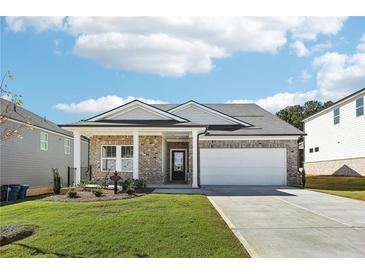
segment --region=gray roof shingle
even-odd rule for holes
[[[1,113],[7,108],[8,108],[4,116],[15,120],[21,122],[29,122],[33,125],[37,127],[41,128],[58,133],[73,137],[72,132],[66,130],[61,128],[56,124],[50,121],[43,118],[42,117],[31,112],[22,107],[18,107],[14,108],[14,103],[11,102],[0,97],[0,105]]]
[[[235,130],[228,130],[223,128],[220,130],[216,128],[214,129],[208,129],[208,135],[304,135],[304,132],[303,132],[284,121],[262,108],[255,104],[202,104],[208,107],[253,125],[252,127],[242,127]],[[166,111],[178,105],[179,104],[155,104],[154,106]]]
[[[252,125],[252,126],[235,125],[231,126],[208,126],[207,135],[220,135],[237,136],[244,135],[248,136],[253,135],[303,135],[305,133],[294,127],[267,111],[255,104],[201,104],[203,105],[217,111]],[[200,126],[204,127],[207,125],[201,125],[191,122],[179,122],[171,120],[165,121],[127,121],[123,120],[119,121],[81,121],[73,124],[61,125],[62,126],[119,126],[123,127],[134,126],[142,126],[146,127],[155,126],[168,126],[172,127],[191,126]],[[163,111],[167,111],[181,104],[153,104],[151,105]]]

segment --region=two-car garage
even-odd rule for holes
[[[287,159],[286,148],[200,148],[200,185],[287,185]]]

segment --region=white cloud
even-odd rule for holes
[[[302,57],[311,55],[315,53],[323,52],[323,51],[332,47],[332,43],[329,41],[323,42],[325,43],[320,43],[313,45],[310,49],[306,47],[304,43],[302,41],[296,40],[296,41],[290,44],[290,46],[294,51],[297,57]]]
[[[293,77],[289,77],[286,81],[289,85],[292,85],[294,81],[294,78]]]
[[[298,22],[297,22],[296,26],[293,27],[292,31],[294,39],[305,40],[315,40],[319,34],[326,35],[334,35],[340,30],[341,30],[347,17],[325,17],[313,16],[311,17],[301,17],[297,18]]]
[[[290,46],[295,52],[298,57],[302,57],[307,56],[311,53],[310,52],[306,47],[303,42],[297,40],[290,45]]]
[[[313,91],[292,93],[286,92],[278,93],[272,96],[255,100],[238,99],[229,101],[226,103],[255,103],[268,111],[275,112],[290,105],[301,104],[306,101],[316,99],[318,91],[314,90]]]
[[[357,47],[357,51],[363,53],[365,53],[365,35],[364,33],[361,39],[360,38],[360,43]]]
[[[233,103],[256,103],[262,107],[267,109],[270,111],[275,112],[287,106],[297,104],[302,104],[306,101],[311,100],[329,101],[328,100],[336,101],[355,91],[365,87],[365,53],[361,53],[361,48],[357,47],[358,52],[352,55],[341,54],[336,52],[328,52],[318,57],[313,60],[313,68],[317,70],[316,76],[317,84],[317,89],[309,91],[291,93],[287,92],[281,92],[268,97],[255,100],[239,99],[227,101]],[[302,78],[305,79],[309,75],[305,69],[301,73]],[[360,45],[364,41],[360,40]]]
[[[315,44],[313,47],[312,46],[310,52],[313,53],[318,52],[322,52],[322,51],[330,49],[332,47],[332,43],[329,41],[325,41],[327,42]]]
[[[308,72],[307,70],[302,70],[301,73],[301,78],[304,80],[308,80],[312,78],[312,77]]]
[[[61,103],[54,106],[55,109],[61,110],[70,113],[98,113],[106,111],[124,104],[137,99],[146,103],[151,104],[166,103],[166,102],[159,100],[152,99],[148,99],[140,97],[129,96],[125,98],[114,95],[110,95],[102,97],[95,99],[89,99],[82,101],[78,103],[73,103],[69,104]]]
[[[83,35],[77,38],[74,53],[80,56],[95,60],[100,63],[104,63],[108,66],[128,70],[133,70],[159,74],[163,76],[183,76],[186,72],[199,73],[205,73],[210,71],[213,67],[212,58],[223,58],[226,54],[224,49],[210,45],[200,41],[186,41],[173,38],[164,34],[142,35],[134,35],[115,33]]]
[[[317,75],[317,84],[321,92],[322,98],[325,100],[333,99],[337,100],[346,95],[351,91],[365,87],[365,54],[361,53],[357,53],[353,55],[340,54],[336,52],[330,52],[314,59],[313,64],[315,68],[319,68]]]
[[[10,31],[17,32],[24,31],[28,28],[33,28],[36,32],[40,32],[48,30],[60,30],[64,29],[64,17],[56,17],[58,16],[50,17],[39,17],[32,16],[28,17],[6,17],[6,20],[7,26]]]
[[[75,37],[75,44],[73,52],[79,56],[94,60],[109,67],[120,69],[146,72],[168,76],[179,76],[189,73],[205,73],[211,71],[214,67],[213,60],[220,58],[226,58],[237,52],[262,52],[275,53],[286,44],[289,36],[294,37],[297,41],[304,40],[314,40],[319,35],[331,35],[336,33],[341,29],[346,18],[342,17],[69,17],[63,18],[39,17],[8,17],[6,20],[9,30],[16,31],[23,31],[30,27],[38,31],[49,30],[64,31]]]

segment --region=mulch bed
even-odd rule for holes
[[[34,233],[35,229],[35,227],[34,226],[26,225],[21,225],[17,224],[15,225],[8,225],[0,227],[0,246],[6,245],[12,243],[12,242],[20,240],[30,236]]]
[[[88,202],[101,201],[118,200],[129,199],[143,196],[147,194],[152,192],[154,189],[148,188],[144,189],[141,189],[136,191],[136,193],[132,195],[127,195],[129,194],[122,192],[117,193],[119,194],[114,194],[114,190],[103,190],[103,194],[101,197],[97,197],[90,191],[85,190],[81,189],[76,189],[78,196],[77,198],[70,198],[66,195],[68,194],[57,195],[53,195],[46,197],[42,200],[46,201],[65,202]]]

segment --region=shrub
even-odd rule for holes
[[[146,181],[143,179],[135,179],[133,182],[134,187],[135,189],[139,189],[146,188]]]
[[[122,185],[123,191],[127,191],[129,188],[133,187],[133,180],[130,178],[128,178],[124,181],[123,181]]]
[[[129,195],[133,195],[135,193],[135,189],[133,187],[129,187],[126,191],[127,194]]]
[[[71,188],[70,188],[67,193],[67,196],[70,198],[77,198],[78,196],[77,191],[75,189]]]
[[[101,197],[103,194],[103,193],[102,189],[98,188],[94,188],[96,189],[92,189],[92,193],[97,197]]]
[[[53,190],[54,194],[60,194],[61,186],[61,178],[59,172],[57,168],[52,168],[53,178]]]
[[[84,188],[88,183],[89,185],[90,181],[87,179],[84,179],[80,180],[80,186]]]

